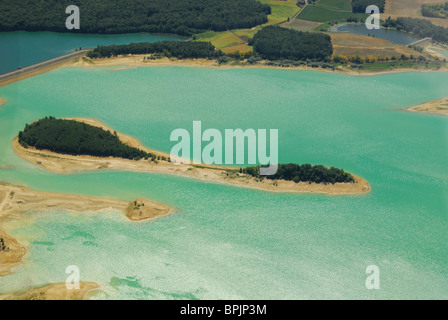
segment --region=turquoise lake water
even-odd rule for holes
[[[143,33],[131,34],[104,35],[81,34],[46,32],[32,32],[18,31],[16,32],[0,32],[0,74],[10,72],[15,70],[19,67],[25,67],[69,53],[80,48],[94,48],[100,45],[125,44],[135,42],[153,42],[167,40],[180,40],[179,37],[168,35],[156,35]]]
[[[121,70],[117,68],[63,68],[0,88],[0,96],[8,101],[0,109],[0,166],[13,166],[0,171],[0,181],[25,185],[38,190],[103,196],[129,200],[142,196],[176,207],[176,213],[154,221],[139,223],[128,222],[120,212],[106,211],[102,213],[32,212],[20,223],[13,221],[4,226],[10,233],[29,245],[30,253],[12,275],[0,279],[0,293],[66,280],[67,265],[77,265],[81,272],[81,281],[95,281],[104,289],[93,298],[170,299],[263,299],[346,298],[352,299],[448,298],[448,173],[447,162],[448,140],[448,119],[441,116],[404,112],[402,108],[448,96],[448,73],[401,73],[361,77],[310,71],[258,69],[222,69],[182,67],[145,67]],[[56,117],[90,117],[99,119],[118,131],[137,137],[147,146],[164,151],[171,150],[170,132],[177,128],[191,129],[193,120],[201,120],[203,128],[245,128],[279,129],[279,161],[318,164],[340,167],[368,180],[372,187],[372,193],[353,196],[335,196],[296,194],[278,194],[166,175],[117,171],[107,171],[62,175],[47,172],[15,156],[10,141],[25,124],[50,114]],[[381,290],[367,290],[365,270],[371,264],[380,268]]]

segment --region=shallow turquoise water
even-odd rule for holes
[[[257,69],[219,69],[175,67],[143,67],[124,70],[116,68],[64,68],[0,88],[0,96],[8,101],[0,110],[0,164],[14,168],[0,171],[0,180],[41,190],[113,197],[128,200],[144,196],[176,207],[176,213],[152,222],[130,223],[118,212],[72,214],[65,212],[29,213],[27,222],[7,224],[7,229],[22,240],[30,242],[30,254],[13,275],[1,279],[0,292],[66,280],[65,267],[74,264],[81,268],[81,281],[97,281],[105,289],[97,298],[205,299],[210,298],[361,298],[372,299],[395,298],[448,298],[447,246],[448,172],[446,162],[448,147],[448,121],[445,117],[403,112],[401,108],[446,96],[448,91],[448,73],[403,73],[364,77],[306,71]],[[39,169],[15,156],[10,141],[25,124],[47,115],[59,117],[95,117],[121,132],[135,136],[152,148],[169,151],[172,145],[168,138],[174,128],[191,128],[193,120],[202,120],[202,128],[279,128],[279,162],[318,163],[340,167],[368,179],[373,189],[370,194],[355,196],[276,194],[164,175],[115,171],[93,172],[69,175],[57,175]],[[381,289],[372,291],[365,288],[365,268],[372,264],[378,265],[381,273]]]
[[[16,32],[0,32],[0,74],[13,71],[20,66],[25,67],[69,53],[78,48],[94,48],[100,45],[125,44],[135,42],[153,42],[167,40],[179,40],[179,37],[168,35],[156,35],[143,33],[131,34],[105,35],[80,34],[70,33],[40,32],[32,32],[18,31]]]

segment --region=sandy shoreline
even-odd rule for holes
[[[186,164],[175,165],[167,161],[151,162],[142,160],[138,161],[114,158],[105,158],[63,155],[45,151],[22,147],[15,137],[13,144],[15,152],[21,157],[49,171],[60,173],[69,173],[84,170],[114,169],[179,175],[191,178],[274,192],[319,193],[332,195],[359,194],[370,192],[371,188],[367,181],[354,175],[356,183],[322,184],[286,181],[275,181],[266,179],[259,181],[250,176],[226,171],[223,167],[197,166]],[[12,219],[20,219],[22,214],[28,211],[42,211],[54,209],[62,209],[76,212],[118,210],[123,211],[129,220],[138,221],[154,218],[172,212],[172,208],[149,200],[140,198],[129,203],[124,201],[94,197],[34,191],[22,186],[16,186],[0,183],[0,235],[4,240],[7,248],[0,256],[0,276],[9,275],[27,254],[27,247],[11,236],[1,231],[3,222]],[[356,75],[370,75],[339,70],[335,71],[305,67],[292,67],[286,68],[262,65],[233,65],[220,66],[215,60],[171,60],[166,58],[149,62],[143,61],[141,56],[131,56],[96,60],[92,64],[82,59],[50,66],[0,83],[0,86],[25,79],[61,67],[88,67],[125,66],[115,70],[144,66],[185,66],[227,69],[234,68],[259,68],[305,70],[332,72],[340,72]],[[67,290],[64,283],[57,283],[38,288],[33,288],[23,293],[11,293],[0,295],[0,299],[84,299],[91,291],[99,288],[97,283],[81,283],[81,290]],[[165,153],[145,147],[135,138],[118,133],[119,138],[125,143],[160,156],[170,156]],[[115,131],[93,119],[81,118],[76,120],[101,127],[106,130]],[[0,98],[0,106],[6,101]],[[405,72],[404,69],[390,72]]]
[[[76,212],[106,212],[112,210],[118,210],[123,212],[131,221],[138,221],[150,219],[163,215],[168,214],[172,212],[172,208],[163,204],[141,198],[134,200],[145,204],[146,214],[139,215],[135,213],[133,215],[129,213],[129,206],[135,202],[129,202],[113,199],[71,194],[64,194],[47,192],[35,191],[23,186],[16,186],[0,182],[0,230],[3,230],[3,223],[9,220],[20,219],[24,213],[31,211],[45,211],[57,209],[61,209]],[[4,276],[10,274],[13,268],[17,266],[25,256],[27,252],[26,245],[20,243],[13,237],[1,231],[0,235],[4,240],[7,249],[2,253],[0,253],[0,276]]]
[[[131,55],[107,58],[89,59],[84,56],[76,58],[70,61],[65,61],[41,68],[31,72],[6,80],[0,80],[0,87],[16,82],[47,72],[64,67],[84,67],[88,68],[97,67],[123,66],[115,70],[120,70],[145,66],[149,67],[154,66],[169,66],[200,67],[222,69],[239,69],[243,68],[260,69],[297,70],[303,70],[343,74],[355,76],[371,76],[385,74],[413,72],[448,72],[448,67],[446,66],[439,69],[409,68],[399,68],[374,72],[359,70],[354,70],[346,68],[338,68],[334,70],[323,68],[314,68],[307,66],[292,66],[288,67],[274,66],[264,64],[244,65],[240,64],[236,65],[226,64],[221,66],[216,60],[200,59],[181,59],[183,60],[165,58],[153,60],[143,60],[148,55]]]
[[[346,183],[322,184],[303,182],[296,183],[292,181],[263,179],[261,181],[247,174],[241,174],[231,168],[203,165],[199,166],[190,164],[176,164],[166,161],[153,162],[143,159],[138,161],[111,157],[104,158],[89,156],[76,156],[60,154],[45,150],[38,150],[34,148],[25,148],[20,145],[17,136],[12,142],[14,150],[18,156],[49,171],[57,173],[70,173],[79,171],[113,169],[129,171],[147,172],[178,175],[203,180],[275,192],[300,193],[319,193],[335,195],[340,194],[360,194],[369,192],[371,188],[367,181],[354,175],[356,183]],[[165,153],[159,152],[145,147],[136,139],[117,132],[118,137],[125,143],[142,150],[160,155],[168,155]],[[104,124],[93,119],[79,118],[69,118],[86,123],[114,132],[115,131]]]
[[[0,236],[4,241],[6,248],[0,255],[0,277],[7,275],[11,273],[11,269],[18,265],[26,254],[27,252],[26,247],[20,243],[15,238],[10,236],[5,233],[0,231]]]
[[[37,211],[44,211],[54,209],[64,209],[77,212],[88,211],[95,211],[111,209],[125,210],[128,204],[127,202],[110,199],[104,199],[86,196],[50,193],[31,190],[24,186],[16,186],[3,183],[0,183],[0,230],[3,230],[3,223],[8,220],[16,219],[20,219],[25,212],[36,210]],[[6,245],[9,249],[0,254],[0,276],[10,274],[12,269],[20,263],[22,259],[26,254],[26,246],[20,243],[14,238],[2,232]]]
[[[80,283],[80,288],[71,290],[67,289],[65,283],[56,283],[37,288],[30,289],[23,293],[12,293],[4,294],[0,295],[0,300],[82,300],[86,299],[91,292],[95,290],[100,289],[99,285],[95,283]]]
[[[407,108],[405,110],[413,112],[418,112],[435,114],[440,115],[448,116],[448,97],[445,98],[437,100],[429,101],[425,103]]]
[[[15,219],[20,219],[25,212],[34,211],[43,211],[61,209],[76,212],[81,212],[85,211],[103,213],[112,210],[121,210],[130,221],[141,221],[172,213],[172,207],[142,198],[129,203],[125,201],[89,196],[70,194],[64,194],[36,191],[30,189],[24,186],[16,186],[0,182],[0,237],[4,239],[5,249],[0,255],[0,277],[5,276],[12,273],[14,268],[20,264],[27,253],[27,246],[11,236],[2,231],[4,222]],[[32,288],[24,293],[9,293],[0,295],[0,300],[75,300],[84,299],[91,291],[100,288],[97,283],[80,283],[80,290],[68,290],[63,282],[62,284],[52,284],[38,288]],[[139,207],[135,208],[134,202],[140,204],[144,203],[143,213]]]
[[[395,69],[375,72],[371,72],[360,70],[357,71],[346,68],[341,68],[333,70],[325,68],[314,68],[307,66],[292,66],[288,67],[274,66],[264,64],[242,65],[228,65],[230,64],[220,65],[216,60],[200,59],[174,59],[164,58],[153,60],[144,60],[142,59],[148,55],[129,55],[125,56],[121,56],[108,58],[100,58],[92,59],[88,62],[82,59],[65,66],[72,66],[92,68],[93,67],[101,67],[124,66],[115,70],[120,70],[144,66],[177,66],[200,67],[222,69],[222,70],[229,69],[270,69],[293,70],[303,70],[324,72],[331,73],[338,73],[356,76],[369,76],[393,73],[418,72],[448,72],[448,67],[443,67],[439,69],[435,70],[428,69],[406,68]]]

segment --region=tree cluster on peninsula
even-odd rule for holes
[[[278,164],[277,172],[274,175],[260,176],[259,171],[260,166],[254,166],[239,169],[241,173],[245,173],[258,178],[265,178],[273,180],[285,180],[297,182],[324,183],[324,184],[331,183],[331,184],[338,183],[354,183],[355,181],[354,177],[349,173],[344,171],[343,169],[339,169],[334,167],[328,168],[321,165],[317,165],[305,164],[301,165],[292,163],[287,164]]]
[[[131,54],[157,54],[169,57],[174,57],[179,59],[196,58],[209,58],[207,59],[217,58],[223,54],[220,50],[215,50],[215,47],[209,42],[205,42],[199,41],[195,42],[189,41],[162,41],[150,43],[150,42],[135,43],[120,45],[99,46],[93,50],[88,52],[87,56],[91,58],[100,58]]]
[[[154,158],[154,155],[122,143],[115,132],[106,131],[98,127],[72,120],[58,119],[51,117],[46,117],[31,124],[27,124],[24,130],[19,132],[18,139],[20,144],[26,148],[31,146],[37,149],[72,155],[86,155],[102,157],[107,157],[111,156],[135,160]]]

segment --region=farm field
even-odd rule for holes
[[[331,36],[334,49],[334,54],[349,56],[359,55],[362,56],[370,56],[368,55],[377,56],[390,57],[394,56],[398,57],[404,54],[408,56],[418,54],[417,52],[405,46],[399,45],[383,39],[358,35],[346,33],[331,33],[330,36]]]
[[[266,25],[281,23],[289,18],[291,19],[300,9],[297,5],[297,1],[293,0],[288,0],[284,1],[278,0],[258,0],[262,3],[270,6],[272,11],[271,15],[268,15],[268,22]]]
[[[352,0],[321,0],[318,2],[318,6],[324,8],[333,10],[350,11],[352,10],[351,1]]]
[[[327,7],[321,6],[320,2],[316,5],[309,5],[305,8],[300,13],[296,18],[306,20],[317,22],[325,22],[339,20],[344,20],[351,17],[364,18],[366,17],[366,14],[352,13],[350,8],[348,11],[342,10],[338,10],[328,9]]]
[[[298,19],[293,19],[280,25],[283,27],[293,29],[299,31],[306,32],[310,32],[315,31],[318,27],[322,25],[322,24],[323,23],[306,20]]]
[[[210,31],[197,35],[197,40],[204,41],[209,41],[217,48],[222,50],[223,52],[228,53],[238,51],[242,52],[251,50],[251,47],[247,43],[247,39],[252,37],[255,33],[263,27],[268,25],[277,24],[287,21],[288,18],[292,19],[294,16],[300,9],[296,4],[296,0],[288,0],[284,1],[278,0],[260,0],[261,3],[267,4],[271,7],[272,13],[268,17],[268,22],[263,25],[249,29],[239,29],[220,32]]]
[[[422,4],[437,4],[444,3],[448,0],[386,0],[385,11],[385,16],[387,17],[391,16],[391,18],[404,17],[418,18],[427,20],[431,21],[435,25],[441,26],[447,28],[448,28],[448,19],[442,19],[426,17],[423,17],[420,12]]]

